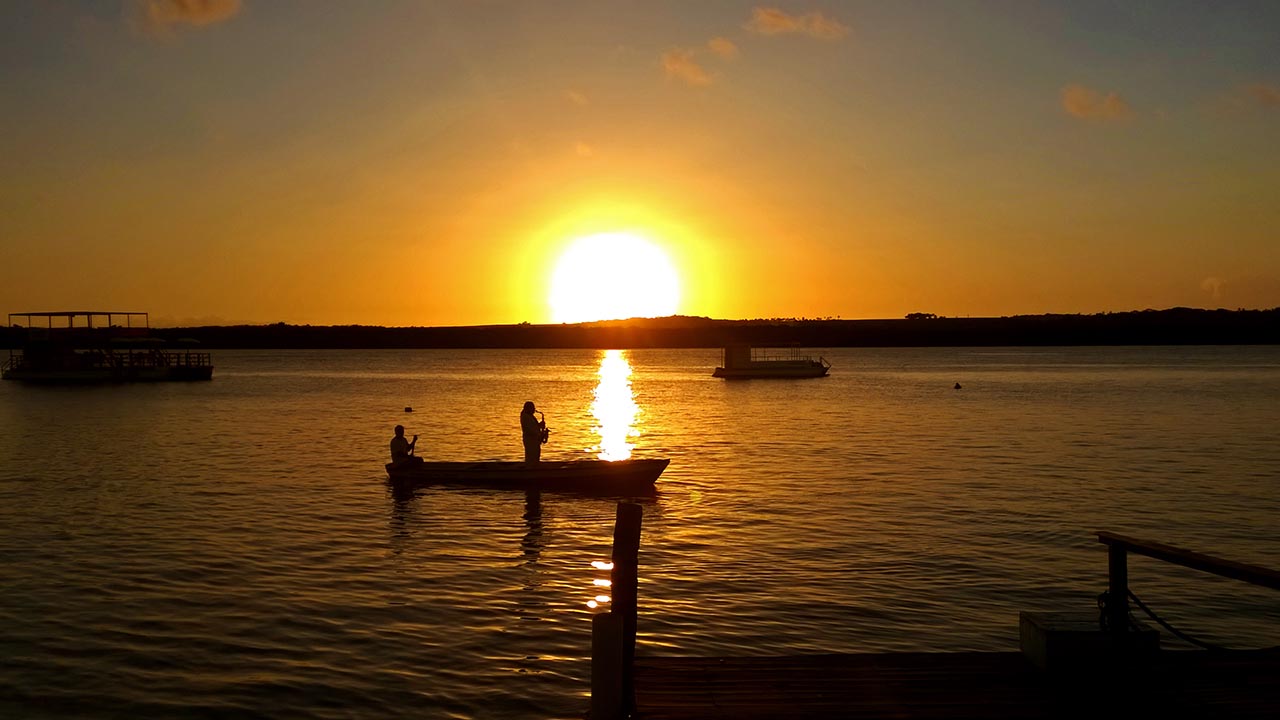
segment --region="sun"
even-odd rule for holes
[[[638,234],[617,232],[596,234],[577,239],[559,258],[553,274],[549,299],[553,322],[570,323],[639,317],[661,317],[675,314],[680,298],[679,278],[666,254],[656,245]]]

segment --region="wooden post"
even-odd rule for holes
[[[1127,552],[1124,546],[1117,544],[1108,546],[1108,561],[1109,579],[1106,611],[1108,628],[1113,634],[1122,635],[1128,630],[1128,589]]]
[[[592,639],[591,720],[617,720],[623,717],[623,636],[620,616],[607,612],[596,614],[592,619]]]
[[[634,708],[633,668],[637,627],[638,583],[638,554],[643,511],[641,505],[634,503],[618,503],[615,524],[612,560],[613,564],[611,588],[612,614],[617,616],[622,635],[622,665],[621,706],[623,715],[629,714]]]

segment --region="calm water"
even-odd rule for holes
[[[1090,531],[1109,529],[1277,568],[1280,558],[1280,347],[1242,348],[893,349],[822,351],[835,367],[826,380],[724,382],[710,377],[718,351],[538,351],[217,352],[212,383],[83,388],[0,387],[0,717],[580,718],[588,706],[591,599],[600,592],[591,562],[609,555],[615,501],[546,495],[536,508],[514,493],[431,489],[393,498],[381,470],[395,423],[421,436],[419,453],[433,459],[519,459],[518,412],[525,399],[537,401],[553,432],[543,458],[592,457],[630,443],[636,457],[671,457],[656,500],[647,501],[641,553],[641,653],[684,654],[1016,649],[1018,610],[1090,610],[1106,581],[1105,553]],[[1280,595],[1140,558],[1131,561],[1132,590],[1167,618],[1209,640],[1248,648],[1280,643]]]

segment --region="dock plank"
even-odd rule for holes
[[[903,653],[766,657],[637,657],[635,662],[636,718],[651,720],[790,718],[1072,718],[1132,713],[1135,718],[1163,714],[1180,717],[1280,718],[1280,656],[1273,652],[1224,653],[1164,651],[1150,666],[1120,672],[1065,675],[1042,673],[1018,652]]]

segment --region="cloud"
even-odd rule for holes
[[[668,77],[674,77],[682,80],[692,86],[707,86],[713,82],[714,77],[696,61],[694,50],[676,49],[664,53],[662,57],[662,65]]]
[[[241,10],[241,0],[137,0],[138,9],[147,27],[159,31],[168,31],[180,25],[187,25],[196,27],[210,25],[225,21],[236,15]]]
[[[580,141],[575,144],[575,151],[578,156],[587,157],[594,155],[594,149],[591,145]]]
[[[1280,88],[1274,85],[1266,83],[1241,84],[1218,99],[1215,108],[1221,114],[1230,116],[1243,115],[1271,111],[1280,111]]]
[[[800,15],[791,15],[778,8],[757,7],[752,10],[752,19],[745,24],[745,28],[752,32],[765,35],[792,34],[803,34],[823,40],[835,40],[845,37],[850,31],[849,27],[832,18],[828,18],[820,10]]]
[[[708,41],[707,45],[710,50],[718,56],[724,59],[729,60],[735,59],[739,54],[739,50],[736,44],[724,37],[717,37]]]
[[[1216,300],[1220,299],[1222,290],[1225,286],[1226,282],[1218,277],[1207,277],[1202,281],[1200,286],[1202,290],[1210,294],[1212,299]]]
[[[1072,84],[1063,88],[1061,92],[1062,107],[1066,112],[1076,118],[1104,122],[1119,122],[1133,118],[1134,112],[1127,102],[1113,91],[1104,95],[1090,88],[1077,84]]]
[[[590,104],[590,100],[582,93],[572,90],[566,90],[564,95],[567,100],[572,103],[579,106],[585,106]]]
[[[1271,109],[1272,108],[1280,108],[1280,89],[1273,85],[1261,83],[1247,85],[1243,88],[1246,93],[1259,107]]]

